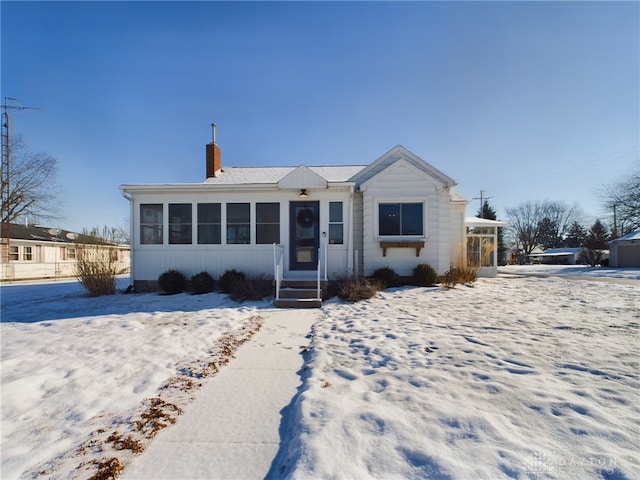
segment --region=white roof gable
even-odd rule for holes
[[[397,145],[380,157],[375,161],[354,176],[353,180],[359,185],[363,185],[371,179],[390,166],[401,160],[406,161],[414,167],[441,183],[443,187],[451,187],[457,184],[454,180],[401,145]]]
[[[278,188],[282,189],[319,188],[323,189],[327,188],[327,180],[319,174],[311,170],[307,166],[301,165],[278,181]]]

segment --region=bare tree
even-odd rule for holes
[[[538,227],[544,216],[544,211],[540,202],[526,201],[515,207],[506,207],[505,211],[510,224],[510,231],[514,239],[518,245],[523,250],[525,255],[529,255],[538,244],[539,229]]]
[[[123,227],[114,227],[106,225],[102,226],[95,226],[89,229],[85,228],[83,231],[83,235],[108,243],[115,244],[129,244],[129,238],[128,231]]]
[[[10,141],[10,149],[9,176],[2,175],[2,191],[7,193],[8,201],[2,203],[2,223],[9,223],[26,217],[36,220],[47,220],[60,219],[58,195],[55,181],[58,170],[58,164],[56,159],[46,152],[31,152],[26,148],[26,143],[21,135],[15,135]]]
[[[523,250],[525,255],[529,255],[536,247],[541,246],[543,239],[546,246],[546,239],[552,238],[555,243],[561,243],[568,232],[572,223],[579,220],[582,214],[580,208],[577,204],[569,205],[563,202],[544,200],[546,201],[524,202],[515,207],[509,207],[505,209],[510,225],[511,233],[516,242]]]
[[[564,202],[558,201],[546,201],[542,203],[545,214],[545,218],[549,219],[552,232],[556,239],[557,244],[555,246],[560,247],[571,226],[574,221],[580,221],[583,215],[581,208],[577,203],[570,205]]]
[[[604,205],[611,213],[613,217],[612,226],[612,234],[613,238],[624,235],[639,228],[640,228],[640,169],[621,178],[609,185],[603,187],[600,196]]]

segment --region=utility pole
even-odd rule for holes
[[[480,200],[480,218],[484,218],[484,202],[487,200],[493,198],[491,197],[485,197],[485,192],[484,190],[480,190],[480,195],[479,197],[475,197],[471,200]]]
[[[36,107],[28,107],[20,105],[17,99],[5,96],[2,105],[1,148],[1,192],[2,207],[1,209],[2,231],[0,236],[2,241],[2,263],[6,270],[2,272],[2,278],[6,278],[9,271],[8,267],[11,259],[10,248],[10,222],[8,218],[9,208],[11,198],[10,183],[10,118],[9,111],[15,110],[20,111],[30,109],[39,109]],[[6,224],[4,221],[6,217]]]

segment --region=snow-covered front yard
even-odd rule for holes
[[[276,465],[282,465],[277,474],[294,478],[558,478],[640,479],[640,282],[627,284],[602,281],[523,277],[480,279],[474,287],[389,289],[368,301],[349,304],[332,299],[324,304],[322,318],[314,325],[299,394],[292,400]],[[208,357],[221,337],[235,333],[272,306],[267,302],[237,305],[221,294],[164,296],[151,294],[86,298],[75,282],[40,285],[2,285],[1,364],[2,478],[29,477],[55,458],[75,449],[96,429],[107,428],[133,413],[145,398],[153,397],[178,370]],[[640,279],[638,270],[621,275],[627,279]]]

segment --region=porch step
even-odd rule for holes
[[[317,294],[316,290],[317,289],[288,287],[280,288],[280,293],[279,297],[287,299],[291,298],[308,299],[312,299],[317,298]]]
[[[315,299],[295,298],[283,298],[274,301],[274,306],[281,308],[318,308],[322,306],[322,300]]]
[[[306,279],[308,280],[300,279],[292,279],[283,279],[281,282],[281,288],[298,288],[317,289],[317,280],[313,279]],[[324,280],[320,280],[320,286],[323,291],[326,289],[328,282]]]
[[[322,300],[317,298],[317,280],[309,280],[287,279],[282,281],[279,293],[279,299],[274,301],[274,306],[282,308],[318,308],[322,306]],[[320,286],[324,296],[328,282],[322,280]]]

